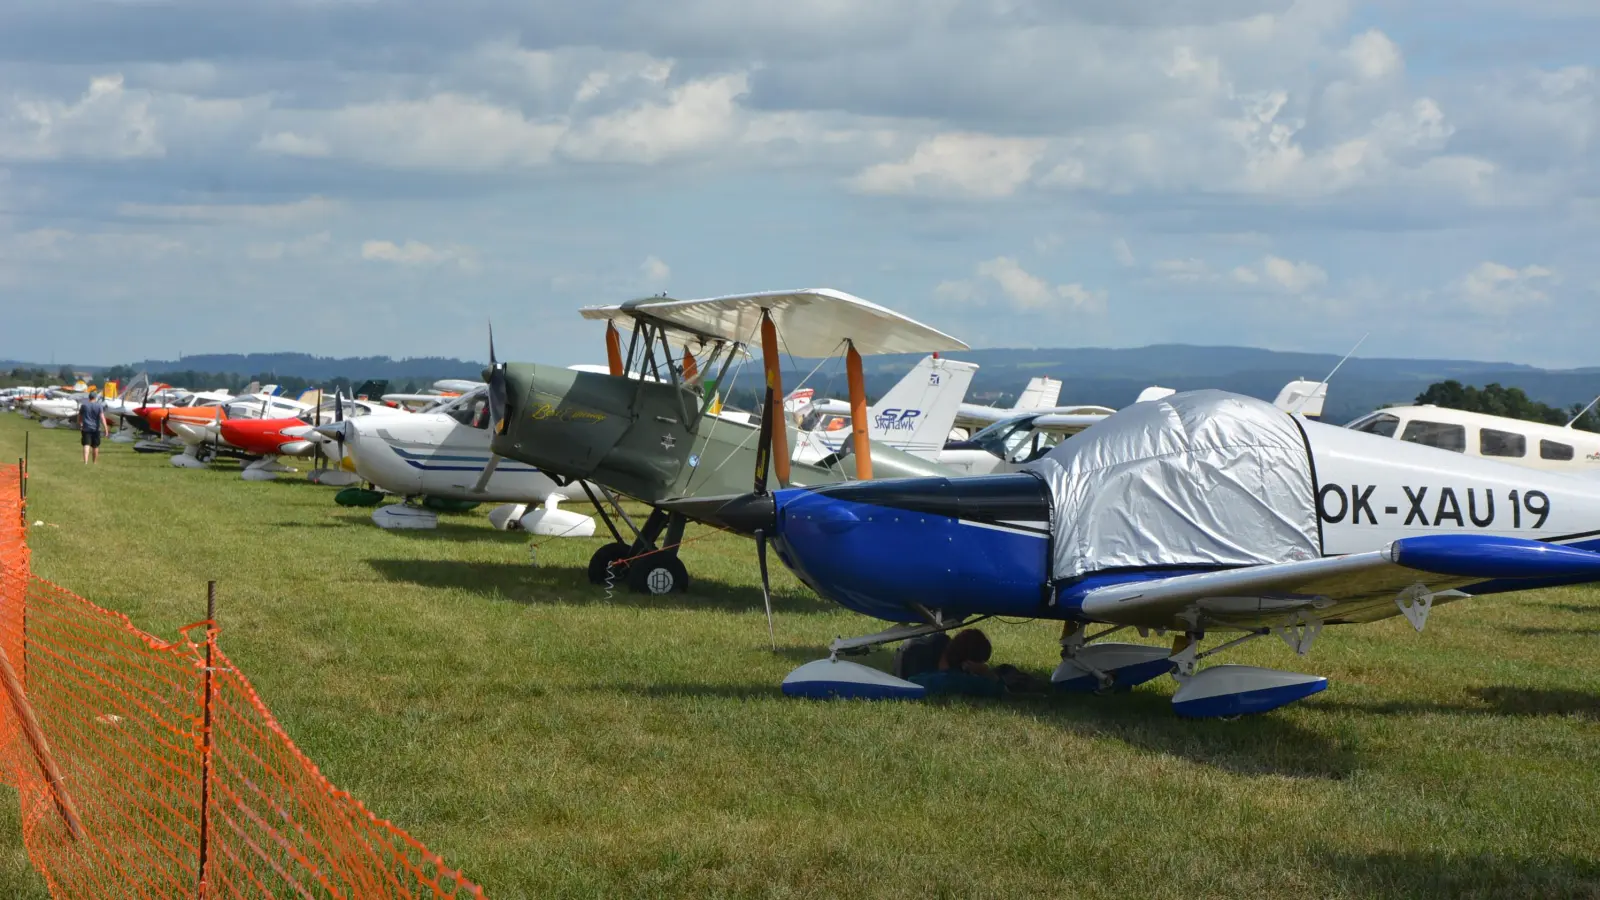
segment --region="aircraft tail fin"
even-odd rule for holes
[[[1151,385],[1140,392],[1135,402],[1145,402],[1154,400],[1158,400],[1176,393],[1173,389],[1155,385]]]
[[[1317,419],[1321,417],[1328,387],[1327,382],[1317,382],[1305,380],[1295,380],[1285,385],[1274,401],[1274,405],[1287,412],[1298,413],[1310,419]]]
[[[935,450],[943,447],[977,368],[976,364],[940,358],[930,355],[922,360],[869,410],[869,434],[872,439],[906,451]]]
[[[365,399],[370,400],[378,398],[387,393],[388,381],[379,379],[370,379],[363,382],[354,389],[352,396],[356,399]]]
[[[1016,412],[1057,406],[1062,388],[1062,381],[1046,376],[1037,376],[1031,379],[1012,407]]]

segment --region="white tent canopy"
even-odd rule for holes
[[[1132,404],[1067,441],[1028,467],[1046,479],[1052,493],[1053,578],[1061,581],[1104,570],[1162,565],[1242,566],[1321,557],[1309,453],[1303,433],[1293,417],[1260,400],[1208,389]]]

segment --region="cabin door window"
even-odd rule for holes
[[[1479,454],[1486,457],[1519,458],[1526,456],[1526,440],[1525,435],[1483,427],[1480,431]]]
[[[1547,440],[1540,440],[1540,459],[1555,461],[1570,461],[1574,459],[1575,453],[1573,446],[1563,443]]]

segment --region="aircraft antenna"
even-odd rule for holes
[[[1600,402],[1600,395],[1598,395],[1563,427],[1571,429],[1575,424],[1579,420]]]
[[[1324,388],[1339,370],[1354,354],[1370,335],[1370,331],[1363,335],[1343,358],[1339,361],[1322,381],[1317,385]],[[1316,394],[1315,389],[1308,394],[1302,397],[1290,412],[1298,412],[1302,406]]]

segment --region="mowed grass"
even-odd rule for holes
[[[164,636],[203,616],[206,579],[219,580],[222,642],[296,741],[329,777],[483,883],[490,897],[1420,897],[1600,897],[1600,591],[1576,588],[1464,601],[1437,609],[1421,636],[1402,620],[1326,631],[1305,660],[1274,640],[1255,641],[1222,659],[1327,674],[1333,686],[1307,703],[1237,722],[1182,722],[1169,712],[1170,678],[1123,696],[904,703],[785,701],[777,684],[794,665],[822,656],[829,638],[875,631],[882,624],[834,608],[775,570],[778,652],[769,649],[751,542],[691,527],[683,556],[695,582],[688,594],[652,599],[590,587],[582,567],[600,540],[538,540],[538,566],[529,565],[529,537],[493,532],[480,512],[448,517],[438,532],[384,533],[299,475],[246,484],[231,465],[191,472],[109,443],[96,469],[79,464],[76,435],[0,414],[0,460],[20,456],[24,429],[34,431],[30,514],[36,571]],[[988,623],[1000,659],[1046,675],[1056,661],[1055,625]],[[42,896],[22,856],[13,803],[0,810],[0,894]]]

